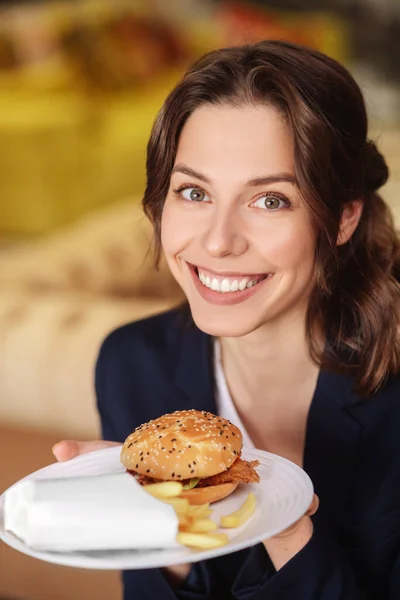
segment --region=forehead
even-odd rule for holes
[[[226,105],[206,105],[195,110],[184,125],[180,138],[177,151],[176,162],[183,162],[193,168],[206,169],[210,174],[217,169],[228,169],[235,172],[239,177],[242,173],[247,178],[251,175],[257,176],[279,171],[293,172],[293,147],[292,138],[288,127],[282,116],[274,108],[266,106],[244,106],[239,108]]]

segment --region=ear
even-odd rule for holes
[[[337,240],[337,245],[343,245],[348,242],[351,238],[359,223],[362,214],[363,208],[363,200],[355,200],[350,202],[349,202],[344,206],[341,217],[338,237]]]

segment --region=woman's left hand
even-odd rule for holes
[[[313,524],[310,517],[315,514],[319,506],[319,500],[318,495],[314,494],[312,502],[303,517],[288,528],[272,538],[264,541],[264,545],[277,571],[281,568],[303,548],[310,540],[313,534]]]

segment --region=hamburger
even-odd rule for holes
[[[142,486],[163,481],[177,481],[183,484],[182,497],[188,498],[191,504],[200,504],[216,502],[232,493],[240,483],[258,483],[260,479],[255,469],[259,465],[258,461],[246,461],[241,458],[242,446],[242,435],[239,428],[226,419],[206,411],[184,410],[164,415],[138,427],[126,438],[121,451],[121,462]]]

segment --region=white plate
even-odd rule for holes
[[[212,505],[213,511],[211,518],[218,522],[221,515],[228,514],[238,509],[250,491],[254,492],[257,500],[257,510],[249,521],[240,528],[226,531],[230,538],[230,543],[222,548],[204,551],[197,551],[182,547],[171,549],[143,551],[112,551],[70,552],[66,553],[35,551],[26,545],[14,535],[4,530],[4,493],[0,498],[0,539],[13,548],[27,555],[52,563],[69,566],[93,569],[107,569],[124,570],[163,567],[175,564],[200,561],[231,553],[254,545],[286,529],[303,515],[311,503],[313,495],[313,486],[309,477],[300,467],[285,459],[273,454],[251,449],[243,449],[242,457],[247,460],[259,459],[260,465],[257,469],[261,479],[260,484],[240,485],[232,495],[216,504]],[[82,455],[65,463],[56,463],[42,469],[24,478],[29,479],[94,475],[124,471],[119,459],[120,453],[119,446]]]

